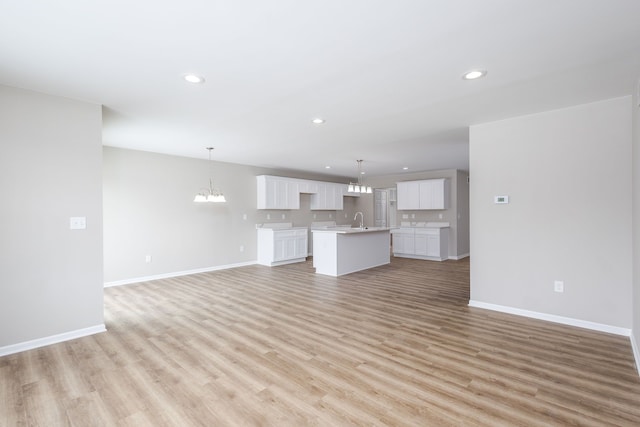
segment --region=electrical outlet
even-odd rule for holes
[[[150,255],[146,255],[145,258],[145,262],[147,263],[151,263],[152,261],[152,256]]]
[[[270,220],[271,219],[271,215],[269,214],[267,214],[267,220]]]
[[[71,230],[86,229],[86,217],[70,217],[70,225],[69,227]]]
[[[244,245],[240,245],[240,252],[244,252]]]
[[[564,292],[564,285],[563,281],[554,281],[554,291],[560,293]]]
[[[286,218],[286,214],[283,213],[281,216],[283,220],[284,219]]]
[[[243,214],[242,218],[243,220],[247,220],[247,214],[245,214],[247,213]]]

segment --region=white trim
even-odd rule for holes
[[[437,262],[445,261],[451,257],[439,257],[427,256],[412,254],[397,253],[393,253],[393,257],[397,257],[415,259],[421,260],[434,261],[439,261]]]
[[[281,260],[283,261],[277,261],[262,263],[263,262],[259,262],[256,264],[272,267],[290,264],[294,263],[303,262],[306,260],[306,257],[300,257],[300,258]]]
[[[79,338],[91,335],[98,333],[105,332],[106,328],[104,324],[76,330],[33,340],[11,345],[0,347],[0,356],[4,356],[54,344]]]
[[[445,261],[449,259],[454,260],[460,260],[471,255],[468,253],[455,256],[450,255],[445,258],[427,256],[412,254],[397,253],[393,253],[394,258],[395,257],[408,258],[425,260],[434,261]]]
[[[470,300],[468,306],[473,307],[480,308],[517,315],[547,321],[573,326],[629,337],[632,334],[630,329],[571,318],[549,314],[537,312],[510,307]]]
[[[640,376],[640,351],[638,347],[637,343],[633,334],[631,334],[630,337],[631,345],[634,356],[636,368],[637,371]]]
[[[166,273],[150,276],[139,277],[108,282],[104,282],[104,287],[118,286],[149,281],[162,279],[195,274],[208,272],[227,269],[246,266],[258,264],[256,260],[247,262],[224,265],[176,272]]]

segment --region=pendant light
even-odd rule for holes
[[[223,193],[213,187],[213,183],[212,172],[209,179],[209,189],[204,189],[195,196],[194,202],[202,202],[225,203],[226,201],[225,197]],[[215,148],[211,147],[206,147],[209,153],[209,163],[211,166],[211,173],[213,170],[213,164],[211,160],[211,151]]]
[[[356,183],[349,183],[348,188],[348,193],[364,193],[371,194],[373,189],[369,186],[365,186],[361,181],[362,172],[361,167],[363,160],[357,160],[358,168],[358,178]]]

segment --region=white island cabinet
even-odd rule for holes
[[[258,237],[258,264],[269,266],[274,266],[306,261],[308,247],[308,227],[297,227],[265,224],[257,229]]]
[[[317,274],[333,276],[339,276],[383,265],[390,263],[390,235],[389,228],[373,227],[363,229],[353,228],[336,227],[335,229],[329,228],[312,230],[313,236],[313,264]]]

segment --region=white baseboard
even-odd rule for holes
[[[553,322],[582,328],[624,336],[631,337],[631,329],[619,327],[582,320],[560,316],[537,312],[510,307],[470,300],[468,305],[472,307],[480,308],[517,315],[531,318]]]
[[[630,337],[631,344],[634,357],[635,361],[636,369],[637,370],[639,375],[640,375],[640,353],[637,342],[636,343],[635,338],[633,334],[631,334]]]
[[[455,260],[459,260],[470,256],[470,253],[464,253],[466,254],[462,254],[455,256],[449,256],[449,259]]]
[[[282,261],[267,262],[269,263],[261,262],[257,262],[257,264],[266,266],[271,267],[286,265],[295,263],[304,262],[306,259],[306,257],[302,258],[290,259]]]
[[[104,324],[76,330],[33,340],[11,345],[0,347],[0,356],[4,356],[54,344],[99,333],[107,331]]]
[[[208,267],[199,269],[167,273],[149,276],[139,277],[114,281],[104,283],[104,287],[118,286],[142,282],[176,277],[188,275],[208,272],[227,269],[246,266],[257,264],[257,261],[250,261],[248,262],[238,263],[219,266]]]
[[[407,258],[412,259],[422,260],[433,261],[439,261],[437,262],[445,261],[452,258],[449,257],[445,258],[426,256],[413,254],[393,253],[393,257]]]

